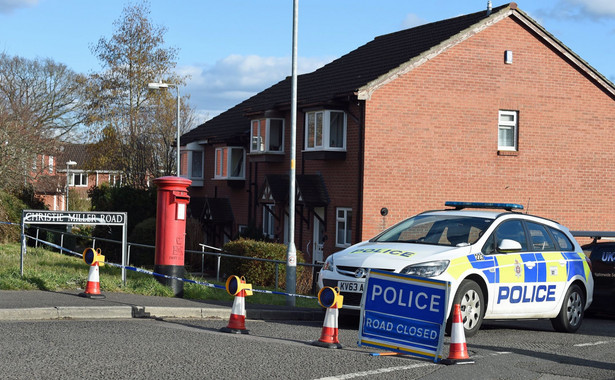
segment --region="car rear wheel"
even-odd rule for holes
[[[556,331],[560,332],[573,333],[577,331],[581,325],[584,316],[585,300],[584,294],[579,286],[573,283],[569,288],[564,299],[559,313],[557,317],[552,319],[551,320],[552,325]]]
[[[459,287],[453,300],[453,306],[458,303],[460,306],[462,319],[464,327],[464,331],[465,337],[473,337],[478,331],[482,323],[485,310],[484,297],[481,287],[475,282],[471,280],[464,280]],[[446,327],[446,332],[450,334],[452,326],[454,307],[453,307],[449,315]]]

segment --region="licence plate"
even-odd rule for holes
[[[363,292],[364,287],[364,283],[354,282],[342,281],[338,281],[338,287],[340,291],[340,292],[361,293]]]

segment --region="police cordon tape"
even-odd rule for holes
[[[218,289],[226,290],[226,286],[200,281],[182,278],[158,273],[141,268],[130,266],[126,266],[119,264],[104,261],[105,264],[118,268],[122,268],[136,272],[151,275],[168,279],[180,281]],[[317,297],[293,293],[258,289],[252,289],[253,292],[294,297],[298,298],[317,299]],[[54,243],[49,242],[27,235],[25,235],[29,238],[52,247],[79,257],[83,259],[83,255],[60,246]]]

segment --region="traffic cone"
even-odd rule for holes
[[[474,363],[474,360],[470,359],[468,354],[464,330],[463,322],[461,314],[461,309],[459,304],[455,304],[454,309],[451,333],[451,341],[449,351],[449,355],[447,359],[442,360],[442,363],[447,365],[456,364],[470,364]]]
[[[249,330],[245,329],[245,320],[246,316],[245,301],[246,292],[243,288],[235,296],[228,325],[220,329],[220,331],[229,333],[242,334],[249,334]]]
[[[100,290],[99,277],[99,264],[96,260],[90,267],[87,284],[84,292],[80,293],[79,296],[95,299],[102,299],[107,298],[101,294]]]
[[[326,312],[320,339],[311,343],[314,345],[326,348],[342,348],[342,346],[339,342],[338,337],[338,322],[339,310],[336,304],[326,309]]]

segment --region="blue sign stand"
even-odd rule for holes
[[[361,305],[361,315],[358,345],[375,347],[403,354],[408,354],[430,359],[436,362],[441,360],[447,308],[450,290],[450,283],[443,281],[376,270],[371,270],[367,277]]]

